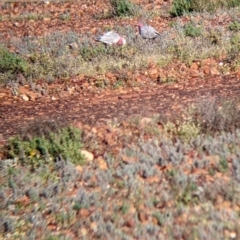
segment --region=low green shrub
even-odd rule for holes
[[[186,13],[192,12],[193,10],[192,4],[191,2],[193,1],[189,0],[174,0],[172,4],[172,7],[170,11],[170,14],[172,17],[181,16]]]
[[[238,55],[240,50],[240,34],[237,34],[231,37],[233,38],[230,39],[231,45],[230,52],[231,54],[235,54]]]
[[[229,24],[228,28],[230,29],[228,30],[235,31],[239,31],[240,29],[240,22],[236,21],[233,21],[233,22]]]
[[[191,23],[189,23],[185,25],[184,30],[185,35],[191,37],[197,37],[201,35],[202,31],[203,30],[199,27],[195,26],[195,24]]]
[[[113,15],[118,16],[129,16],[134,15],[135,11],[135,7],[136,7],[131,1],[127,0],[110,0],[110,3],[112,7]]]
[[[230,8],[239,7],[240,5],[240,1],[238,0],[227,0],[229,1],[225,1],[227,2],[227,6]]]
[[[104,46],[104,45],[101,44],[101,45],[93,47],[89,45],[90,46],[86,45],[81,47],[79,51],[80,51],[80,54],[82,58],[86,61],[90,61],[94,58],[95,58],[101,54],[102,54],[107,51]]]
[[[192,138],[196,138],[200,133],[201,129],[200,130],[200,125],[199,123],[195,123],[192,117],[190,117],[184,121],[180,122],[181,121],[177,121],[177,123],[169,122],[165,124],[165,129],[168,134],[172,137],[177,137],[181,139],[182,141],[189,142]]]
[[[20,72],[23,73],[27,71],[28,67],[28,63],[23,59],[15,54],[11,53],[9,50],[2,46],[0,46],[0,72],[6,73],[4,72],[16,73]]]
[[[14,158],[18,158],[22,164],[27,165],[31,165],[34,169],[41,165],[52,161],[59,157],[70,161],[77,164],[82,164],[84,159],[80,152],[80,148],[82,147],[81,140],[81,132],[76,129],[71,127],[67,127],[57,131],[58,132],[50,132],[47,134],[39,135],[32,136],[27,139],[19,136],[11,139],[6,147],[7,157]]]

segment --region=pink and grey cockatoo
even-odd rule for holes
[[[140,21],[137,26],[138,26],[139,33],[143,39],[154,39],[160,36],[160,33],[157,31],[152,27],[148,25],[143,25]]]
[[[98,38],[97,40],[107,45],[116,45],[121,46],[126,44],[126,40],[125,38],[121,36],[117,33],[113,31],[108,31],[110,32],[107,32]]]

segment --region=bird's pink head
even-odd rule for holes
[[[143,28],[143,23],[142,22],[138,22],[137,26],[139,31],[140,33],[141,31],[142,26]]]
[[[117,45],[121,46],[126,44],[126,39],[124,37],[120,37],[117,43]]]

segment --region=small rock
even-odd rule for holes
[[[13,211],[17,208],[16,207],[14,204],[10,204],[7,206],[8,210]]]
[[[201,66],[207,66],[205,65],[210,66],[214,66],[216,64],[216,60],[214,59],[209,58],[207,59],[203,59],[201,62]]]
[[[88,231],[86,228],[81,228],[79,231],[79,235],[83,236],[84,237],[87,235]]]
[[[223,203],[224,201],[223,197],[220,195],[218,195],[215,201],[215,204],[219,204],[219,205]]]
[[[231,231],[230,236],[231,239],[235,239],[237,237],[236,232],[232,232]]]
[[[145,77],[142,75],[137,75],[135,78],[135,79],[137,82],[141,82],[145,80]]]
[[[209,74],[210,72],[210,68],[208,66],[204,66],[202,69],[204,70],[202,71],[206,74]]]
[[[136,162],[137,160],[137,158],[136,157],[132,157],[124,155],[121,157],[123,162],[127,164],[132,164]]]
[[[147,183],[152,184],[153,183],[157,183],[161,182],[161,179],[157,176],[154,176],[150,177],[146,179]]]
[[[84,11],[81,9],[78,10],[78,15],[81,16],[85,15],[84,14]]]
[[[190,76],[193,77],[199,77],[200,74],[198,70],[194,69],[191,69],[190,72]]]
[[[219,164],[220,158],[218,155],[209,155],[211,156],[206,156],[206,160],[208,161],[210,166],[213,167],[215,167]]]
[[[154,225],[158,225],[159,224],[159,220],[154,216],[153,215],[152,222]]]
[[[143,117],[140,121],[140,126],[143,127],[144,127],[148,124],[152,122],[152,119],[151,118]]]
[[[95,127],[94,126],[91,130],[92,133],[97,134],[97,128]]]
[[[76,87],[68,87],[67,90],[69,94],[72,94],[74,92],[75,88]]]
[[[111,80],[114,79],[115,75],[113,73],[109,72],[108,71],[105,75],[105,77]]]
[[[190,67],[192,69],[198,69],[198,63],[194,62],[193,62]]]
[[[131,214],[135,215],[133,214],[135,214],[137,210],[136,209],[133,205],[130,205],[129,210],[128,208],[128,213]]]
[[[127,75],[128,78],[132,78],[133,77],[133,73],[131,71],[127,71],[126,75]]]
[[[57,226],[55,224],[49,223],[48,225],[48,229],[53,231],[57,229]]]
[[[96,222],[92,222],[90,226],[90,228],[93,232],[97,232],[98,228],[97,223]]]
[[[0,98],[2,98],[8,95],[5,93],[0,93]]]
[[[27,86],[21,86],[18,88],[18,92],[21,96],[21,94],[27,94],[28,90],[29,91]]]
[[[18,22],[14,22],[13,24],[16,28],[17,26],[18,28],[19,24]]]
[[[29,101],[29,97],[25,94],[22,94],[21,96],[24,101]]]
[[[81,173],[82,173],[83,169],[82,166],[78,165],[74,168]]]
[[[100,169],[105,170],[109,169],[108,168],[107,164],[104,158],[100,156],[96,159],[97,164],[99,168]]]
[[[26,195],[22,197],[21,197],[16,200],[16,204],[17,203],[27,204],[30,200]]]
[[[152,68],[154,69],[150,69],[148,72],[148,74],[151,78],[155,79],[158,78],[158,70],[156,68]]]
[[[106,133],[104,137],[105,142],[110,146],[112,146],[116,144],[115,139],[114,141],[114,137],[112,133]]]
[[[93,34],[96,34],[97,30],[97,29],[98,28],[94,27],[89,31]]]
[[[127,220],[126,220],[124,225],[130,228],[133,228],[135,225],[134,219],[132,218]]]
[[[76,122],[73,124],[73,128],[74,127],[78,129],[81,129],[82,131],[83,127],[83,124],[80,122]]]
[[[143,211],[142,210],[138,213],[138,217],[141,222],[144,222],[148,220],[148,218],[147,214]]]
[[[83,156],[84,154],[84,158],[85,157],[87,161],[92,161],[94,159],[94,155],[90,152],[86,150],[82,150],[80,151]]]
[[[27,95],[31,101],[35,101],[37,97],[37,94],[33,92],[29,91],[28,93],[27,91]]]
[[[80,216],[84,218],[84,217],[88,217],[90,215],[90,211],[88,209],[82,208],[81,210],[80,208],[79,214]]]
[[[220,73],[217,69],[216,67],[212,67],[210,70],[210,74],[213,75],[220,75]]]

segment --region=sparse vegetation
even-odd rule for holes
[[[172,59],[177,59],[189,65],[194,61],[212,57],[217,57],[226,54],[230,54],[233,65],[237,62],[239,46],[238,42],[239,38],[237,28],[237,19],[227,27],[209,26],[207,30],[202,23],[204,15],[198,14],[199,21],[194,21],[194,19],[187,23],[183,23],[180,19],[172,24],[171,28],[161,33],[161,39],[157,39],[149,45],[135,36],[135,30],[133,26],[115,26],[115,29],[123,35],[127,35],[127,45],[120,48],[110,47],[106,47],[102,44],[95,41],[102,31],[98,30],[95,34],[90,34],[84,35],[73,31],[63,32],[54,32],[43,37],[29,36],[11,42],[10,47],[17,50],[19,54],[16,56],[12,54],[10,55],[18,58],[18,68],[25,73],[26,82],[33,82],[38,79],[43,79],[47,82],[53,82],[55,78],[68,79],[74,76],[83,74],[90,76],[95,76],[98,74],[103,74],[116,68],[121,69],[132,71],[133,69],[136,71],[147,68],[148,59],[151,58],[162,67],[172,63]],[[2,82],[15,81],[13,77],[9,77],[9,72],[1,76]],[[109,26],[103,26],[104,31],[113,29]],[[162,79],[169,79],[169,76],[163,76]],[[68,15],[68,12],[64,12],[63,16]],[[203,13],[208,17],[210,17],[208,13]],[[104,84],[98,83],[100,87]]]
[[[58,238],[62,236],[61,232],[55,233],[54,228],[49,229],[48,226],[56,225],[61,229],[66,229],[78,238],[85,237],[103,238],[109,236],[114,239],[131,236],[157,239],[160,234],[163,239],[169,239],[169,229],[173,232],[176,227],[179,231],[174,233],[176,239],[183,235],[189,238],[196,235],[201,239],[205,239],[205,234],[211,232],[210,237],[216,237],[220,239],[229,235],[239,236],[239,221],[238,206],[240,202],[239,193],[240,165],[237,157],[240,152],[240,133],[237,128],[232,133],[215,131],[212,136],[205,134],[205,130],[201,129],[204,119],[198,118],[198,131],[195,135],[191,130],[180,130],[186,120],[173,124],[177,130],[174,136],[167,129],[168,124],[163,123],[164,128],[159,131],[158,126],[160,119],[156,118],[139,128],[140,121],[136,120],[123,125],[119,124],[114,127],[119,133],[119,143],[123,141],[129,146],[121,149],[120,153],[114,156],[108,150],[104,154],[104,162],[108,162],[108,167],[103,170],[97,159],[93,164],[93,168],[87,163],[86,167],[79,171],[74,165],[63,157],[48,164],[40,164],[33,174],[31,165],[20,166],[18,161],[6,160],[1,162],[1,170],[3,200],[1,205],[6,213],[9,208],[14,209],[15,218],[5,214],[1,223],[4,228],[4,236],[14,236],[18,237],[23,234],[27,237],[34,236],[38,238],[40,233],[42,237],[51,239],[54,233]],[[83,141],[90,145],[92,141],[96,141],[98,137],[90,131],[85,130]],[[196,112],[192,109],[188,116],[187,124],[193,121]],[[121,127],[131,136],[127,139],[125,135],[121,135]],[[41,149],[34,146],[39,152],[39,158],[45,159]],[[30,145],[25,141],[20,145],[28,150]],[[228,104],[221,106],[224,112],[228,111]],[[131,231],[127,231],[121,226],[130,226]],[[12,191],[13,195],[8,196],[4,193]],[[217,223],[219,227],[217,231],[214,227]],[[108,132],[113,127],[109,125]],[[211,178],[211,181],[201,180]],[[206,222],[209,227],[206,231]],[[34,138],[31,142],[35,144]],[[221,115],[222,120],[225,115]],[[226,206],[230,206],[226,211]],[[89,229],[86,233],[84,229]],[[50,223],[47,219],[51,219]]]
[[[193,12],[201,12],[208,11],[212,12],[218,10],[216,9],[225,8],[227,9],[235,7],[240,6],[240,4],[238,0],[226,0],[228,1],[220,0],[209,0],[211,1],[205,0],[174,0],[172,4],[172,7],[170,11],[171,16],[175,17],[177,16],[181,16],[184,14],[190,13]]]
[[[152,45],[147,45],[141,41],[136,41],[135,36],[131,35],[135,31],[131,28],[119,28],[121,32],[125,32],[128,37],[128,46],[121,48],[107,48],[102,44],[91,41],[94,37],[83,37],[74,32],[62,33],[54,33],[44,38],[26,38],[13,47],[17,47],[20,54],[18,59],[22,56],[28,56],[28,62],[21,60],[17,68],[25,72],[28,65],[26,80],[33,81],[36,79],[45,79],[50,82],[57,78],[61,78],[68,79],[72,76],[85,73],[84,74],[92,76],[98,73],[103,74],[115,68],[121,68],[125,65],[130,71],[134,68],[135,70],[146,68],[146,64],[150,56],[161,65],[166,65],[170,63],[172,59],[178,59],[188,64],[195,60],[200,60],[207,57],[218,56],[224,53],[229,53],[235,58],[238,56],[231,53],[237,53],[239,47],[238,40],[238,32],[232,30],[229,39],[225,33],[226,29],[212,29],[208,32],[196,23],[192,22],[185,25],[178,21],[168,32],[163,32],[161,41],[165,44],[159,44],[158,41],[152,43]],[[175,38],[170,38],[171,35],[175,35]],[[5,77],[7,80],[7,73]],[[202,36],[202,38],[196,38]]]
[[[196,105],[194,109],[194,116],[193,120],[195,124],[199,123],[200,124],[201,132],[205,133],[226,132],[230,132],[235,131],[235,130],[240,128],[240,110],[238,106],[235,102],[234,100],[230,101],[220,101],[220,102],[215,99],[213,101],[209,101],[208,99]]]

